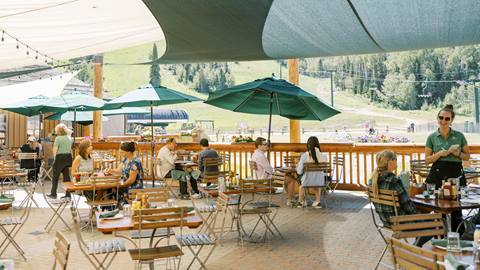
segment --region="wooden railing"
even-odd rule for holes
[[[392,150],[397,154],[398,166],[397,171],[409,171],[409,160],[424,159],[424,154],[425,146],[417,144],[363,144],[341,143],[330,143],[326,144],[321,144],[321,151],[328,154],[330,163],[332,168],[332,179],[339,179],[339,184],[338,188],[350,190],[362,190],[367,184],[372,172],[375,167],[375,154],[383,150],[388,149]],[[221,154],[228,154],[230,158],[225,166],[231,170],[236,172],[242,177],[247,177],[252,175],[248,163],[255,149],[253,143],[245,144],[211,144],[211,147]],[[275,167],[283,166],[283,157],[293,155],[299,155],[306,151],[306,144],[284,143],[272,144],[270,155],[271,164]],[[146,178],[151,178],[152,164],[150,143],[139,143],[137,155],[141,158],[146,175]],[[119,149],[120,143],[114,142],[93,143],[94,150],[99,151],[107,151],[117,158],[117,166],[120,159],[120,153]],[[189,143],[180,143],[177,148],[182,150],[199,151],[201,147],[197,144]],[[480,145],[474,145],[469,147],[472,154],[480,154]],[[339,157],[344,159],[343,165],[341,166],[333,162]],[[155,155],[164,144],[157,143],[155,146]]]

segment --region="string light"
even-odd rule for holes
[[[16,49],[22,49],[19,47],[25,48],[27,52],[25,52],[27,56],[33,55],[33,52],[35,52],[34,60],[38,60],[40,56],[40,58],[44,58],[44,62],[48,65],[53,65],[58,61],[52,57],[46,54],[40,52],[26,43],[18,39],[17,37],[10,34],[6,31],[5,30],[0,28],[1,32],[2,30],[1,41],[4,42],[5,38],[9,38],[15,41],[16,43]],[[30,51],[32,51],[32,54],[30,54]]]

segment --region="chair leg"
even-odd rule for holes
[[[385,255],[387,250],[388,250],[389,245],[387,244],[383,250],[383,251],[375,267],[375,270],[377,270],[379,266],[380,265],[382,260]]]

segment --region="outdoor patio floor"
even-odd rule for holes
[[[373,269],[377,259],[385,245],[373,226],[366,198],[361,192],[337,192],[333,195],[329,195],[329,209],[300,209],[284,207],[284,197],[277,197],[276,201],[283,204],[275,221],[286,239],[274,238],[270,243],[264,244],[245,243],[243,247],[237,243],[236,232],[228,232],[222,245],[217,247],[207,265],[209,269]],[[20,232],[17,239],[26,253],[28,259],[25,263],[11,246],[2,257],[15,259],[15,269],[51,269],[53,261],[52,249],[56,230],[62,230],[73,245],[67,269],[94,269],[80,251],[74,234],[66,229],[62,223],[58,222],[50,233],[46,233],[43,229],[52,211],[47,208],[33,208],[30,218]],[[134,264],[128,253],[118,255],[110,269],[134,269]],[[84,239],[108,239],[112,235],[105,235],[98,232],[82,231]],[[187,248],[185,248],[181,269],[185,269],[187,264],[192,257]],[[69,208],[62,214],[67,221],[71,221]],[[11,210],[0,212],[1,216],[11,215]],[[154,268],[165,269],[161,262]],[[247,226],[253,226],[253,220],[247,220]],[[36,198],[43,200],[41,194],[36,194]],[[14,214],[20,214],[20,210],[14,210]],[[191,269],[199,269],[198,263]],[[390,263],[388,255],[384,262]]]

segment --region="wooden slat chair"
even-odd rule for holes
[[[217,245],[219,238],[223,236],[223,231],[225,223],[225,212],[227,206],[227,202],[221,198],[216,200],[220,202],[215,206],[219,213],[224,213],[224,215],[220,229],[220,237],[215,232],[215,224],[211,224],[217,220],[210,219],[210,220],[205,219],[200,210],[196,205],[195,200],[190,196],[192,205],[194,208],[195,212],[202,220],[203,224],[202,225],[205,230],[204,234],[200,230],[200,228],[198,233],[190,234],[183,234],[175,238],[182,248],[185,246],[190,250],[193,255],[193,257],[187,268],[188,270],[197,261],[200,265],[199,269],[207,269],[206,264]],[[210,246],[210,251],[208,251],[204,259],[200,259],[200,253],[204,247],[206,248]]]
[[[326,176],[331,173],[331,168],[329,163],[327,162],[321,162],[317,163],[304,163],[304,174],[306,174],[314,172],[323,172],[324,174],[324,179],[318,179],[318,184],[308,185],[303,185],[304,199],[303,205],[307,207],[307,193],[308,195],[307,189],[310,188],[318,188],[320,193],[324,195],[327,195],[327,190],[329,186],[327,181],[327,177]],[[321,198],[324,198],[324,206],[328,208],[327,202],[327,198],[326,200],[325,196],[321,196]]]
[[[250,238],[254,234],[260,222],[264,224],[265,228],[264,239],[265,241],[269,233],[275,234],[275,230],[283,239],[283,236],[274,222],[273,222],[278,212],[279,206],[272,203],[271,195],[275,193],[275,189],[273,186],[273,179],[240,179],[240,183],[241,199],[247,194],[252,194],[252,199],[243,203],[237,210],[239,229],[239,238],[243,246],[243,236],[242,232],[246,235],[242,222],[242,216],[251,215],[258,215],[258,220],[249,235]],[[259,194],[263,195],[268,194],[268,201],[255,201],[254,194]],[[272,209],[276,209],[275,214],[271,216],[273,212]]]
[[[425,237],[429,236],[438,238],[447,235],[447,230],[442,214],[436,213],[438,214],[424,214],[408,215],[396,216],[389,218],[392,223],[391,228],[393,232],[392,237],[399,239],[403,239],[421,237]]]
[[[430,172],[431,166],[430,164],[427,164],[425,160],[411,160],[410,163],[410,169],[411,181],[415,183],[423,183],[426,178]]]
[[[73,222],[73,229],[76,236],[79,247],[81,251],[95,269],[108,269],[114,260],[118,253],[125,252],[126,248],[124,243],[122,239],[118,238],[114,238],[110,240],[95,241],[91,241],[85,242],[82,236],[78,217],[76,208],[72,206],[71,210]]]
[[[300,156],[292,156],[288,155],[290,156],[284,156],[283,159],[283,166],[288,167],[295,168],[297,165],[300,159]]]
[[[33,160],[34,164],[34,168],[28,169],[24,169],[26,170],[30,173],[31,171],[35,171],[40,168],[37,168],[36,165],[37,164],[36,162],[38,158],[38,157],[37,153],[18,153],[17,156],[19,161],[26,160]],[[37,180],[35,177],[34,181],[36,182]]]
[[[54,244],[53,252],[54,258],[53,270],[55,270],[58,262],[58,264],[62,270],[66,270],[68,262],[71,244],[70,243],[63,233],[57,230],[56,234],[56,238]]]
[[[166,203],[169,198],[169,192],[168,188],[164,187],[156,188],[133,189],[129,189],[128,197],[129,201],[133,201],[138,194],[140,199],[144,195],[148,196],[149,202],[152,203]],[[174,235],[174,232],[170,230],[170,231],[165,228],[162,229],[152,230],[133,231],[130,235],[132,239],[140,239],[151,238],[153,233],[153,238],[166,238]]]
[[[117,206],[118,202],[118,196],[120,185],[119,178],[115,177],[101,177],[95,178],[90,179],[93,188],[92,193],[93,194],[92,198],[87,198],[86,204],[90,207],[88,222],[90,225],[92,231],[93,231],[93,227],[95,223],[95,214],[98,210],[99,207],[112,206]],[[118,185],[115,189],[115,194],[110,194],[105,193],[97,194],[97,190],[106,191],[99,187],[106,184],[115,183]],[[110,199],[112,195],[114,196],[114,199]]]
[[[441,256],[432,251],[426,250],[407,243],[399,239],[391,238],[389,241],[389,245],[391,248],[392,256],[392,260],[394,265],[396,269],[429,270],[443,270],[446,268],[439,262],[444,260]]]
[[[166,178],[168,177],[162,178],[160,177],[161,173],[168,173],[166,172],[161,172],[159,168],[160,168],[161,164],[161,160],[157,157],[156,156],[153,160],[153,165],[155,172],[155,177],[161,178],[160,179],[161,183],[159,184],[163,187],[167,188],[170,193],[171,193],[173,197],[178,198],[178,197],[177,193],[172,185],[174,182],[172,178]]]
[[[207,223],[213,231],[217,234],[218,239],[222,239],[224,234],[225,224],[226,217],[228,212],[232,215],[232,223],[230,227],[231,231],[235,220],[238,221],[238,217],[233,213],[236,213],[236,210],[229,210],[230,207],[232,207],[229,203],[231,200],[230,196],[222,192],[219,192],[216,200],[215,204],[210,206],[211,209],[215,209],[215,212],[209,212],[209,216],[205,217],[205,213],[202,209],[202,206],[195,206],[204,223],[202,225],[199,229],[199,232],[207,232],[208,230]],[[221,226],[219,227],[220,231],[217,230],[217,222],[221,219]]]
[[[204,184],[204,187],[199,187],[199,191],[207,198],[209,197],[209,191],[213,189],[206,186],[209,184],[216,184],[218,188],[218,181],[221,176],[225,179],[226,175],[226,171],[208,171],[204,170],[201,177],[199,179],[202,184]],[[217,158],[208,158],[208,157],[203,159],[202,163],[204,168],[217,166],[220,170],[220,166],[223,164],[223,160],[221,157]]]
[[[34,198],[34,194],[36,191],[38,180],[34,182],[29,181],[28,176],[24,177],[17,177],[17,181],[16,186],[22,189],[26,192],[26,195],[22,202],[20,203],[19,207],[26,205],[27,200],[31,200],[39,209],[39,205],[38,203]]]
[[[344,180],[344,157],[334,156],[333,159],[332,168],[333,166],[331,173],[329,173],[331,177],[331,181],[329,184],[329,191],[334,192],[337,188],[340,182]],[[338,178],[337,180],[337,167],[339,171]],[[334,184],[332,188],[331,185]]]
[[[20,217],[14,216],[4,217],[0,218],[0,231],[4,234],[5,238],[3,240],[0,244],[0,256],[2,256],[10,244],[14,247],[23,258],[26,261],[25,253],[19,245],[15,240],[15,237],[27,221],[30,215],[32,201],[28,201]]]
[[[228,153],[224,153],[220,154],[220,156],[223,160],[223,164],[222,169],[224,171],[229,172],[231,171],[230,164],[230,154]]]
[[[389,242],[383,232],[387,231],[393,234],[392,229],[384,226],[381,220],[377,220],[375,211],[374,207],[374,203],[393,207],[394,211],[394,216],[398,216],[398,207],[400,207],[400,200],[398,195],[396,191],[391,190],[379,189],[377,195],[368,187],[367,193],[370,204],[370,209],[374,226],[375,226],[378,232],[384,241],[386,245],[376,265],[375,269],[377,269],[381,262],[389,246]]]
[[[183,236],[183,226],[187,223],[188,207],[171,207],[169,208],[145,209],[134,210],[132,217],[134,230],[149,230],[163,228],[170,230],[176,227],[180,227],[180,236]],[[140,264],[149,264],[151,269],[153,268],[154,261],[158,259],[168,259],[167,264],[169,263],[171,258],[174,258],[173,262],[175,270],[180,268],[180,260],[184,253],[180,247],[176,245],[158,246],[158,241],[154,244],[151,242],[149,247],[145,248],[141,248],[141,243],[139,238],[138,248],[130,249],[129,252],[132,259]],[[178,264],[174,261],[178,259]]]

